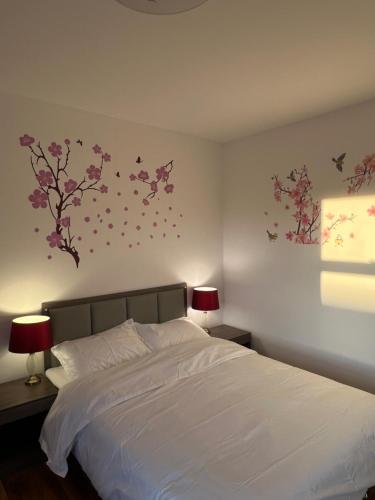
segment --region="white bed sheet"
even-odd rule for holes
[[[375,396],[261,356],[234,343],[213,339],[202,339],[171,347],[126,365],[111,368],[76,381],[62,388],[45,422],[41,436],[41,444],[48,457],[48,466],[62,476],[67,472],[66,458],[72,448],[102,498],[112,500],[250,500],[312,500],[322,499],[359,500],[375,481]]]

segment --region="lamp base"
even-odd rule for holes
[[[30,375],[25,382],[25,384],[29,386],[36,385],[40,383],[41,383],[41,379],[38,375],[34,374],[35,375]]]

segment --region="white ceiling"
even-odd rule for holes
[[[0,90],[24,95],[48,101],[225,142],[250,134],[313,116],[375,97],[375,0],[210,0],[196,9],[182,14],[167,16],[154,16],[131,11],[114,0],[0,0]]]

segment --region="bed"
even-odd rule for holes
[[[214,500],[311,500],[315,499],[360,500],[375,482],[375,396],[262,356],[251,350],[228,341],[203,336],[189,341],[167,347],[74,380],[62,387],[44,423],[40,440],[51,470],[63,477],[67,471],[67,456],[73,453],[102,498],[110,500]],[[55,343],[96,334],[124,322],[129,318],[144,324],[169,322],[187,314],[187,284],[181,284],[78,300],[42,304],[43,313],[50,315]],[[57,361],[47,352],[46,367],[57,366]]]

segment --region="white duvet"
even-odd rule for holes
[[[375,396],[264,357],[231,342],[209,338],[180,344],[146,356],[137,361],[104,370],[75,381],[62,388],[45,421],[40,440],[52,470],[63,477],[67,471],[66,458],[72,449],[103,499],[150,500],[256,500],[361,499],[368,487],[375,484]]]

